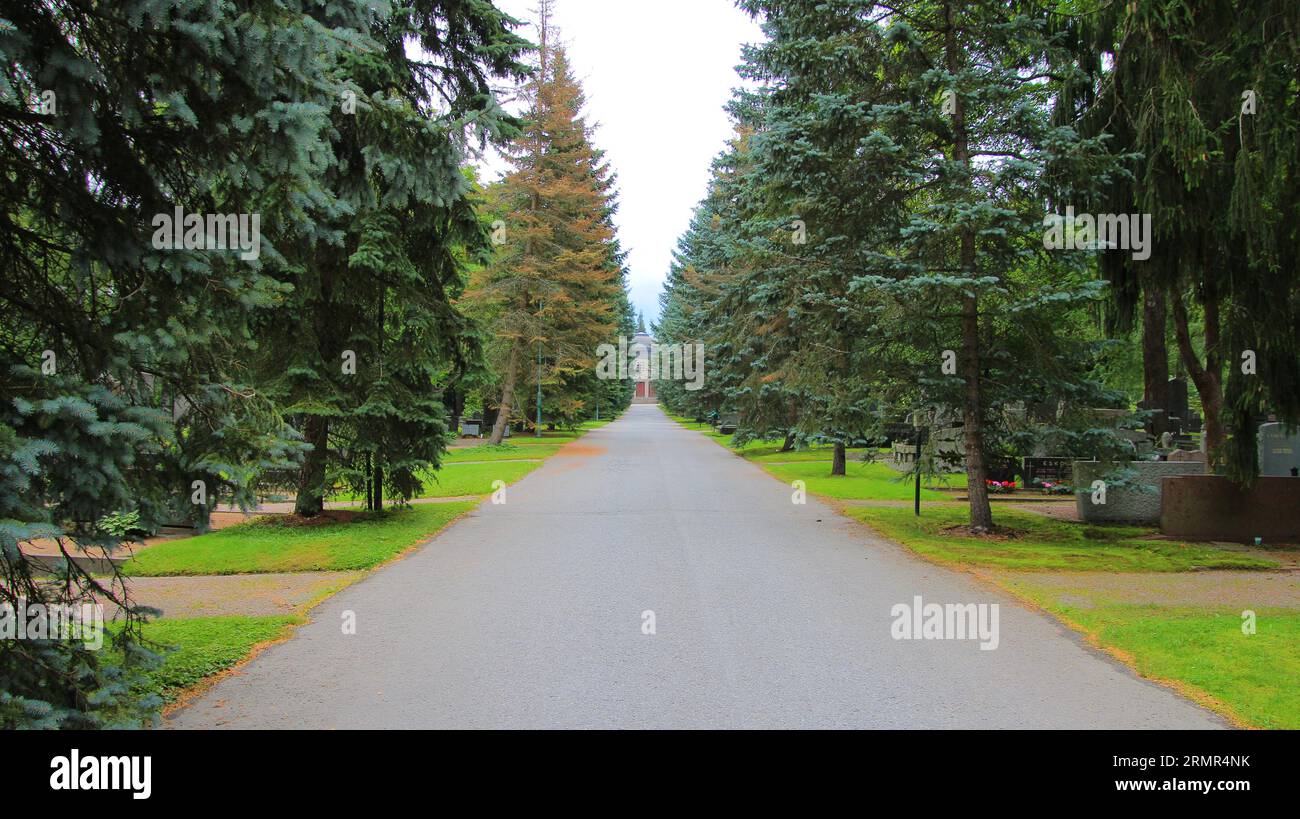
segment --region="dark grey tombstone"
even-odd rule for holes
[[[1288,434],[1285,424],[1279,423],[1266,423],[1259,427],[1257,442],[1261,476],[1287,477],[1293,475],[1292,470],[1300,467],[1300,428]]]
[[[1189,408],[1188,397],[1188,384],[1186,378],[1175,378],[1168,380],[1166,410],[1168,415],[1185,421],[1188,417]]]
[[[729,434],[733,433],[737,430],[739,422],[739,413],[725,413],[720,416],[718,428],[719,433],[724,434]]]
[[[1073,459],[1068,457],[1024,457],[1022,461],[1022,473],[1024,481],[1026,487],[1032,487],[1035,481],[1045,481],[1070,484],[1072,480],[1072,465]]]

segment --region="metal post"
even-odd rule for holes
[[[914,471],[915,476],[914,493],[914,516],[920,516],[921,468],[921,428],[917,426],[915,438],[915,448]]]

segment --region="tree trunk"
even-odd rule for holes
[[[834,448],[831,476],[842,476],[846,475],[846,451],[845,444],[841,442],[836,442]]]
[[[365,495],[366,493],[365,508],[368,510],[374,510],[372,474],[372,455],[368,451],[365,456]]]
[[[792,432],[787,434],[779,451],[784,453],[792,451],[794,447],[795,437],[794,433]]]
[[[457,437],[459,432],[459,423],[462,416],[464,405],[464,398],[462,392],[456,388],[447,388],[443,393],[442,399],[449,422],[449,429],[453,437]]]
[[[306,453],[300,472],[295,504],[295,514],[305,517],[313,517],[323,512],[323,487],[326,468],[329,422],[324,416],[313,415],[308,417],[304,427],[304,438],[313,447]]]
[[[372,500],[371,511],[381,511],[383,507],[383,482],[384,478],[383,459],[385,436],[381,434],[379,441],[379,448],[375,453],[371,461],[373,466],[370,478],[372,489]],[[386,323],[386,287],[382,285],[379,289],[377,324],[377,361],[382,379],[384,369],[384,347]]]
[[[980,375],[979,313],[977,296],[973,293],[962,298],[962,332],[960,370],[965,383],[963,408],[965,455],[971,530],[977,533],[991,531],[993,523],[986,482],[987,468],[984,459],[984,440],[982,420],[982,391]],[[971,162],[964,118],[964,103],[959,95],[954,95],[953,130],[954,138],[953,159],[969,171]],[[953,76],[959,75],[963,56],[958,47],[954,10],[950,2],[946,8],[947,31],[945,41],[945,54],[948,71]],[[975,271],[975,236],[968,227],[961,231],[960,269],[963,276],[973,276]]]
[[[502,395],[489,443],[493,445],[499,445],[503,440],[506,426],[508,422],[514,397],[519,357],[519,346],[516,342],[512,347],[509,356],[503,383]]]
[[[991,531],[993,523],[987,488],[987,466],[984,459],[984,442],[981,400],[978,302],[975,296],[963,297],[962,324],[962,345],[961,366],[965,384],[963,411],[963,428],[971,530],[976,533]],[[973,252],[973,236],[963,236],[963,257],[968,241]]]
[[[1219,465],[1223,459],[1226,433],[1222,418],[1223,402],[1223,365],[1219,337],[1219,307],[1217,297],[1207,296],[1204,305],[1204,341],[1206,360],[1203,367],[1196,354],[1191,340],[1187,311],[1181,294],[1171,293],[1175,331],[1181,358],[1200,396],[1205,417],[1204,430],[1205,449],[1209,464]]]
[[[1158,440],[1169,427],[1167,412],[1169,371],[1166,341],[1167,305],[1164,287],[1154,282],[1145,282],[1143,290],[1143,318],[1142,341],[1144,386],[1143,406],[1154,413],[1146,424],[1147,432]]]

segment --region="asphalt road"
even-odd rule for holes
[[[639,405],[615,423],[590,433],[507,491],[506,504],[485,503],[414,554],[371,575],[315,608],[311,622],[167,721],[172,728],[552,727],[917,728],[1224,728],[1221,719],[1164,688],[1142,680],[1045,616],[1028,610],[969,577],[924,563],[811,498],[803,506],[791,503],[791,489],[698,434],[673,425],[656,406]],[[976,640],[895,640],[891,608],[918,595],[927,603],[999,603],[999,645],[983,651]],[[348,612],[355,614],[356,634],[342,633]],[[644,634],[645,612],[654,612],[654,634]]]

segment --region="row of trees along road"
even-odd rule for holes
[[[617,207],[614,175],[593,143],[591,129],[583,117],[584,97],[563,47],[557,44],[550,21],[551,2],[543,0],[539,8],[540,30],[537,71],[526,89],[527,113],[524,135],[511,144],[507,156],[511,169],[500,182],[487,189],[488,211],[500,230],[498,251],[488,264],[475,270],[465,299],[468,309],[488,330],[487,353],[493,378],[483,389],[497,409],[489,443],[500,445],[511,417],[529,420],[529,403],[540,381],[547,419],[568,423],[602,405],[609,413],[628,403],[630,392],[628,383],[596,378],[596,348],[632,331],[632,312],[627,294],[624,255],[618,244],[612,219]]]
[[[17,544],[36,538],[54,538],[68,555],[78,546],[112,548],[129,532],[150,531],[177,515],[203,514],[219,500],[248,503],[267,483],[296,488],[299,513],[317,514],[329,486],[367,487],[372,507],[417,491],[417,471],[436,466],[446,430],[444,397],[481,364],[476,332],[456,303],[470,262],[486,259],[490,247],[464,166],[471,146],[518,137],[521,124],[498,107],[492,84],[521,82],[531,76],[517,24],[489,3],[401,0],[382,5],[298,0],[171,4],[134,0],[92,5],[13,0],[0,13],[0,344],[0,603],[72,604],[97,598],[123,604],[127,619],[111,636],[117,651],[92,652],[76,640],[9,640],[0,645],[0,726],[83,727],[136,724],[159,705],[134,693],[137,672],[152,660],[140,643],[140,615],[118,578],[97,579],[70,562],[53,584],[34,577]],[[155,216],[184,213],[259,215],[260,254],[245,260],[235,250],[159,249],[153,242]],[[205,489],[206,505],[190,505],[195,485]]]
[[[761,20],[767,40],[746,50],[740,73],[753,82],[730,102],[737,136],[714,164],[712,182],[679,246],[661,300],[660,341],[704,341],[708,351],[706,388],[695,392],[664,382],[661,399],[682,413],[739,410],[739,437],[834,443],[833,474],[845,474],[845,446],[871,441],[915,410],[938,412],[962,423],[972,531],[988,531],[994,524],[985,487],[990,457],[1021,454],[1046,440],[1058,452],[1083,456],[1117,452],[1118,441],[1085,410],[1130,405],[1107,377],[1107,363],[1120,342],[1102,330],[1123,328],[1143,287],[1171,305],[1179,350],[1202,396],[1212,459],[1245,480],[1254,474],[1254,417],[1265,408],[1300,421],[1300,298],[1297,271],[1297,19],[1294,3],[1261,1],[1243,21],[1232,2],[1101,3],[1093,10],[1072,2],[975,3],[958,0],[907,0],[891,3],[809,0],[744,0],[740,5]],[[1043,217],[1068,205],[1080,211],[1155,213],[1152,259],[1135,262],[1127,251],[1046,250]],[[1252,379],[1227,366],[1245,349],[1257,353],[1260,376]],[[1239,116],[1243,89],[1253,88],[1268,115]],[[1168,368],[1147,367],[1147,397],[1162,389]],[[1146,314],[1152,340],[1167,335],[1158,305]],[[1024,425],[1007,408],[1027,405],[1036,424]],[[1227,368],[1229,408],[1215,394]]]

